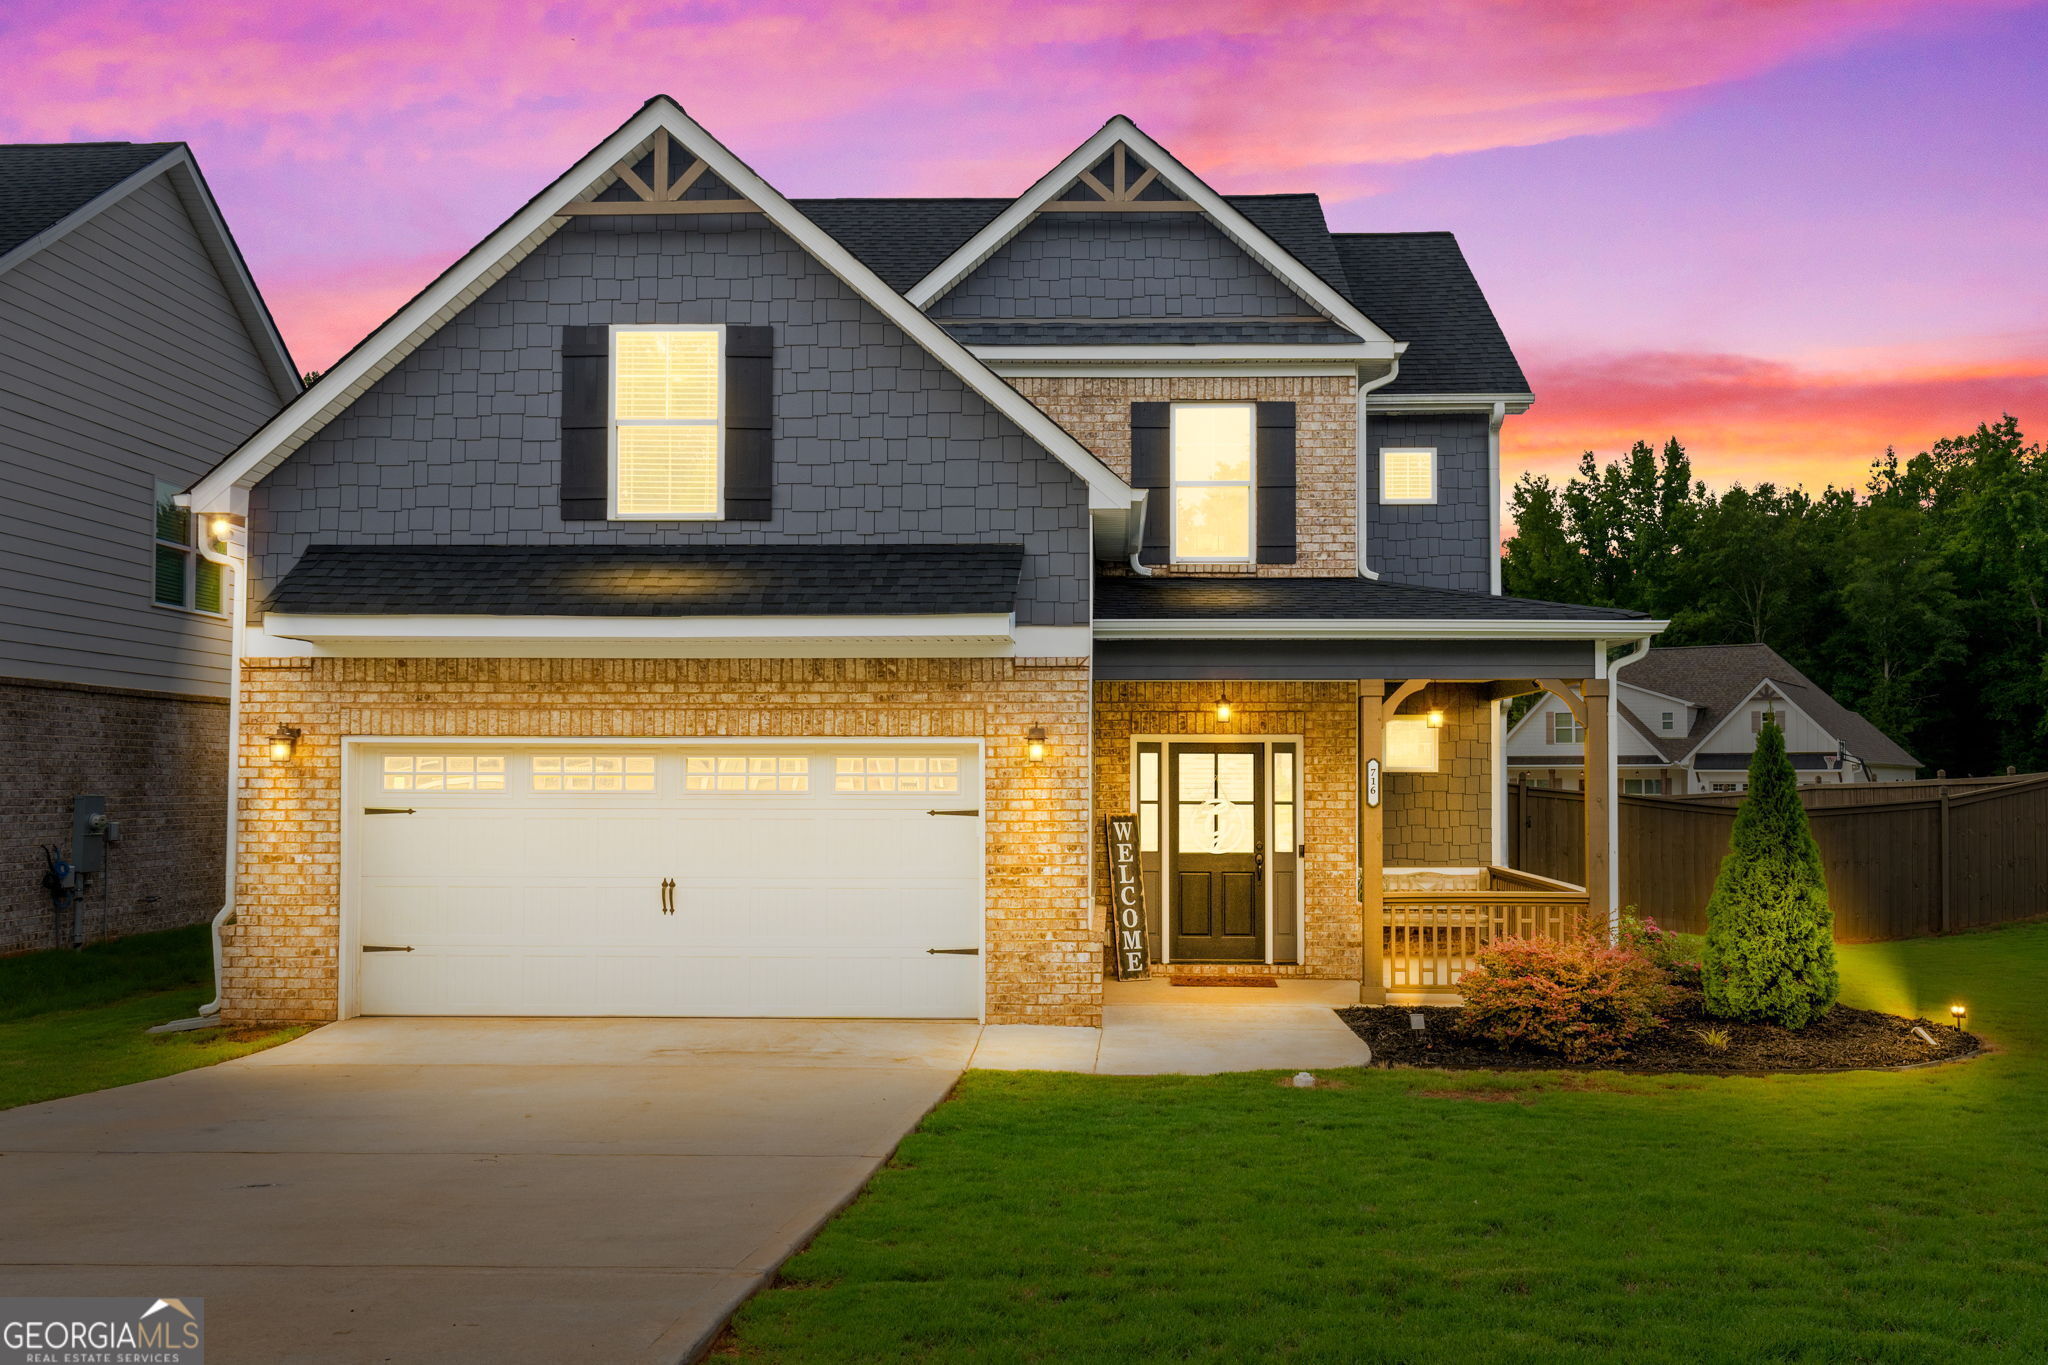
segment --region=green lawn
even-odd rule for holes
[[[132,937],[74,952],[60,950],[0,958],[0,1109],[151,1079],[245,1055],[299,1035],[304,1028],[228,1032],[218,1029],[151,1037],[144,1031],[151,1025],[190,1016],[211,996],[209,931],[203,926]]]
[[[1954,1361],[2048,1359],[2048,926],[2027,925],[1990,933],[1844,949],[1845,1002],[1942,1019],[1955,999],[2002,1052],[1976,1061],[1903,1073],[1731,1079],[1393,1071],[1340,1073],[1348,1089],[1294,1090],[1265,1075],[1153,1079],[971,1072],[851,1208],[742,1312],[722,1354],[769,1361],[975,1360],[1637,1361]]]

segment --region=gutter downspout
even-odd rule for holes
[[[1651,646],[1651,637],[1643,636],[1634,641],[1629,652],[1619,658],[1604,661],[1609,684],[1607,700],[1608,713],[1607,724],[1609,762],[1616,768],[1614,798],[1609,805],[1609,820],[1606,835],[1608,846],[1608,903],[1610,907],[1609,941],[1618,931],[1622,910],[1619,888],[1618,829],[1620,796],[1618,774],[1620,747],[1619,743],[1617,675],[1621,670],[1645,657]],[[1603,661],[1606,647],[1604,641],[1600,647]]]
[[[210,921],[210,930],[215,998],[197,1008],[198,1017],[212,1017],[221,1010],[223,993],[223,951],[221,930],[235,907],[238,842],[238,801],[241,767],[242,660],[246,625],[243,598],[246,591],[245,557],[238,559],[233,555],[234,537],[241,528],[231,524],[226,539],[230,552],[217,555],[200,546],[196,551],[209,561],[221,565],[228,578],[226,593],[231,632],[230,689],[228,720],[224,904]]]
[[[1375,580],[1380,576],[1369,565],[1367,532],[1371,499],[1368,450],[1368,424],[1369,394],[1393,382],[1400,374],[1400,355],[1395,355],[1385,375],[1369,381],[1362,381],[1357,391],[1356,452],[1356,563],[1358,576]]]
[[[1140,494],[1133,504],[1127,528],[1126,540],[1130,548],[1127,562],[1134,575],[1142,577],[1153,576],[1153,569],[1141,563],[1140,557],[1143,549],[1143,528],[1149,512],[1150,492]]]
[[[1506,415],[1506,403],[1498,401],[1492,405],[1489,427],[1488,491],[1491,540],[1489,577],[1491,594],[1498,596],[1502,593],[1500,434]]]

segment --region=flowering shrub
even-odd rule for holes
[[[1526,1046],[1556,1054],[1570,1061],[1608,1060],[1623,1056],[1630,1041],[1657,1027],[1673,1001],[1673,990],[1662,970],[1643,953],[1631,948],[1612,948],[1592,940],[1500,939],[1479,954],[1477,969],[1465,975],[1459,987],[1465,1001],[1458,1024],[1461,1031],[1501,1046]]]
[[[1622,913],[1619,934],[1620,946],[1640,953],[1658,967],[1674,985],[1697,989],[1701,983],[1701,964],[1686,952],[1681,935],[1661,928],[1654,919],[1636,916],[1632,909]]]

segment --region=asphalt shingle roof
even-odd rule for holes
[[[0,145],[0,256],[57,223],[109,189],[178,148],[178,143],[58,143]]]
[[[1393,338],[1411,343],[1402,358],[1400,376],[1381,393],[1528,393],[1526,379],[1454,236],[1448,232],[1336,233],[1333,239],[1350,281],[1348,298]]]
[[[1666,735],[1646,718],[1629,714],[1644,736],[1670,761],[1677,761],[1692,750],[1766,679],[1854,755],[1868,763],[1890,766],[1918,766],[1918,760],[1860,715],[1835,700],[1765,644],[1654,648],[1618,675],[1619,682],[1688,701],[1704,708],[1687,735]]]
[[[1096,584],[1095,616],[1099,620],[1207,620],[1230,618],[1301,620],[1460,620],[1625,622],[1647,619],[1640,613],[1353,577],[1333,578],[1198,577],[1157,575],[1150,577],[1099,577]]]
[[[905,545],[768,547],[360,546],[314,545],[305,552],[266,602],[268,612],[313,614],[621,616],[651,617],[734,616],[938,615],[1006,613],[1015,608],[1024,551],[1018,545]]]

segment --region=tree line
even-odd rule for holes
[[[2028,443],[2009,415],[1904,460],[1888,448],[1861,489],[1829,485],[1817,494],[1764,482],[1711,493],[1674,437],[1659,450],[1640,441],[1620,460],[1602,463],[1590,450],[1563,484],[1525,473],[1511,493],[1515,534],[1504,544],[1503,587],[1511,595],[1640,610],[1672,622],[1657,643],[1669,645],[1765,643],[1920,758],[1927,776],[1940,769],[1953,776],[2048,770],[2048,450]]]

